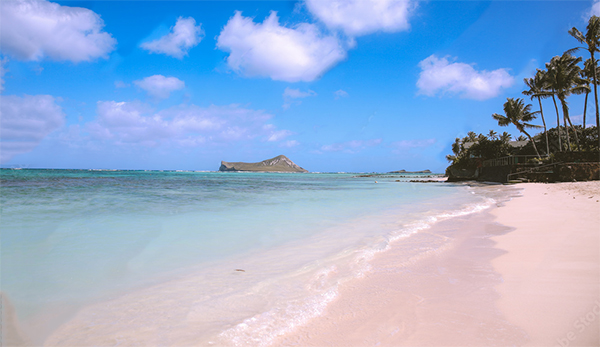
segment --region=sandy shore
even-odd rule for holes
[[[497,243],[496,247],[509,252],[491,261],[494,267],[501,274],[504,280],[496,289],[500,295],[497,305],[507,319],[525,330],[529,338],[526,345],[535,346],[600,346],[600,182],[548,184],[525,184],[522,198],[514,199],[504,208],[495,209],[493,213],[502,224],[517,228],[514,232],[494,238]]]
[[[323,346],[595,346],[600,345],[600,182],[549,184],[522,184],[513,192],[515,198],[498,207],[483,212],[440,222],[427,232],[423,232],[395,245],[392,250],[378,255],[373,261],[373,270],[364,279],[351,282],[340,289],[339,298],[328,307],[326,314],[277,341],[274,345]],[[428,246],[428,252],[411,253],[411,249]]]

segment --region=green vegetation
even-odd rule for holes
[[[541,126],[530,124],[529,122],[536,118],[534,115],[540,111],[531,112],[531,104],[525,105],[522,99],[516,99],[508,98],[506,103],[504,105],[504,109],[506,116],[504,116],[497,114],[493,114],[492,117],[497,120],[500,126],[507,126],[512,123],[518,130],[526,135],[532,143],[538,158],[541,158],[537,149],[537,147],[531,136],[525,129],[530,128],[541,128]]]
[[[473,132],[469,132],[465,138],[456,138],[452,146],[453,155],[447,155],[446,157],[454,166],[462,168],[475,168],[480,161],[502,157],[514,154],[514,148],[510,145],[511,135],[506,132],[499,136],[494,131],[490,131],[489,135],[477,134]],[[472,160],[476,158],[478,160]]]
[[[569,32],[582,46],[571,49],[559,56],[555,56],[545,65],[545,69],[538,69],[533,77],[523,79],[527,89],[522,94],[538,100],[539,111],[532,111],[532,105],[519,98],[508,98],[504,105],[504,115],[495,113],[491,116],[502,126],[514,125],[526,138],[520,137],[517,142],[510,142],[511,135],[506,132],[499,137],[493,130],[487,135],[470,132],[463,139],[457,138],[452,146],[453,154],[446,157],[455,168],[474,168],[480,166],[482,161],[513,155],[537,155],[537,162],[550,162],[558,158],[562,161],[598,161],[600,157],[600,111],[597,92],[598,78],[598,61],[595,56],[595,52],[600,52],[600,17],[592,16],[589,20],[585,33],[573,27]],[[585,102],[583,116],[583,125],[573,125],[569,114],[568,97],[585,93]],[[556,127],[548,130],[544,116],[541,99],[552,98],[556,114]],[[588,96],[592,91],[592,85],[595,100],[596,126],[586,126],[586,119]],[[582,49],[588,50],[590,57],[583,62],[583,57],[576,57],[571,54]],[[526,130],[536,128],[544,129],[541,133],[533,136]],[[539,114],[544,125],[532,124]],[[559,111],[557,99],[561,106]]]

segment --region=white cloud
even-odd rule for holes
[[[0,92],[4,90],[4,78],[3,78],[7,71],[8,71],[5,66],[8,61],[8,58],[4,57],[5,58],[0,59]]]
[[[586,22],[591,16],[600,16],[600,0],[595,0],[593,3],[591,8],[588,14],[587,18],[585,18]]]
[[[360,151],[368,147],[372,147],[381,144],[382,139],[373,139],[369,140],[355,140],[339,143],[335,143],[330,145],[326,145],[322,146],[320,150],[326,152],[336,152],[343,151],[349,153],[355,153]]]
[[[309,89],[309,90],[304,92],[299,89],[294,89],[286,87],[283,94],[284,101],[283,108],[285,109],[289,108],[293,104],[300,105],[302,101],[296,101],[294,100],[299,99],[317,95],[317,93]]]
[[[154,75],[145,78],[141,80],[137,80],[133,82],[136,85],[147,92],[151,96],[161,99],[165,99],[169,97],[171,92],[185,88],[185,82],[174,77],[166,77],[162,75]]]
[[[287,87],[286,87],[285,91],[284,89],[283,97],[287,99],[294,99],[303,98],[311,96],[315,96],[318,94],[317,93],[311,90],[305,91],[307,92],[300,91],[300,89],[294,89]]]
[[[334,92],[335,98],[336,100],[343,97],[347,97],[350,95],[347,92],[341,89]]]
[[[24,0],[17,0],[13,1],[2,1],[2,9],[0,13],[0,37],[3,52],[19,60],[38,61],[46,57],[54,60],[75,62],[90,61],[99,58],[106,58],[110,52],[114,50],[116,41],[110,34],[102,31],[104,24],[100,16],[91,10],[75,7],[63,6],[46,1]]]
[[[191,17],[185,18],[179,17],[176,22],[175,26],[171,27],[171,31],[166,35],[156,40],[143,43],[139,46],[153,53],[160,53],[180,59],[187,55],[190,49],[200,43],[204,36],[204,31],[201,27],[201,24],[196,25],[195,19]]]
[[[278,141],[279,141],[293,134],[292,133],[292,132],[288,130],[281,130],[277,131],[273,131],[271,135],[269,137],[267,141],[271,142]]]
[[[296,140],[289,140],[282,143],[281,143],[280,147],[290,148],[295,147],[301,144]]]
[[[315,25],[304,23],[298,25],[294,28],[280,27],[276,12],[271,12],[270,16],[262,23],[255,24],[251,18],[243,17],[238,10],[219,34],[217,48],[231,53],[227,59],[228,65],[235,71],[247,77],[268,77],[274,80],[292,82],[316,80],[326,71],[342,60],[346,58],[346,52],[337,38],[333,36],[323,36]]]
[[[39,95],[31,96],[27,95],[20,97],[11,95],[9,96],[0,96],[0,162],[5,163],[11,159],[16,155],[28,152],[32,150],[49,134],[60,127],[64,124],[65,116],[60,106],[55,103],[55,99],[49,95]]]
[[[437,141],[434,139],[427,139],[423,140],[404,140],[395,142],[391,144],[394,147],[398,149],[409,149],[414,148],[427,147],[432,145]]]
[[[417,85],[419,89],[419,93],[429,96],[433,96],[438,93],[458,94],[462,97],[472,99],[483,100],[498,96],[502,88],[510,87],[514,82],[514,78],[508,73],[506,69],[499,69],[491,71],[478,71],[474,69],[472,65],[461,63],[450,63],[447,58],[438,58],[434,54],[419,63],[419,66],[422,70]]]
[[[87,124],[86,128],[94,139],[113,142],[119,145],[127,144],[132,145],[155,146],[161,143],[172,143],[187,147],[191,147],[209,143],[229,143],[233,141],[244,141],[261,138],[265,141],[279,141],[291,134],[288,130],[279,130],[268,121],[272,116],[261,111],[243,108],[236,105],[222,106],[212,106],[204,108],[193,105],[180,105],[156,112],[148,106],[138,102],[99,101],[97,105],[97,120]]]
[[[416,5],[416,1],[406,0],[306,0],[306,4],[310,12],[329,27],[333,29],[340,29],[350,36],[357,36],[364,35],[379,31],[390,32],[396,32],[410,29],[408,19]]]

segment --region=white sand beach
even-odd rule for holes
[[[600,181],[579,183],[537,184],[519,184],[512,200],[486,211],[440,222],[428,231],[413,236],[413,240],[377,256],[373,261],[373,270],[363,279],[349,283],[341,289],[339,298],[328,307],[326,314],[277,342],[282,345],[323,346],[492,346],[600,346],[600,258]],[[418,259],[411,258],[409,248],[436,239],[452,240],[444,246]]]

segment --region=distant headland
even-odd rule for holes
[[[400,173],[413,174],[430,174],[431,172],[431,171],[427,169],[428,170],[416,171],[407,171],[405,170],[393,171],[387,173],[394,174]]]
[[[246,172],[308,172],[308,171],[297,165],[284,155],[279,155],[279,156],[256,163],[236,162],[229,162],[221,161],[221,165],[218,171],[237,172],[241,171]]]

